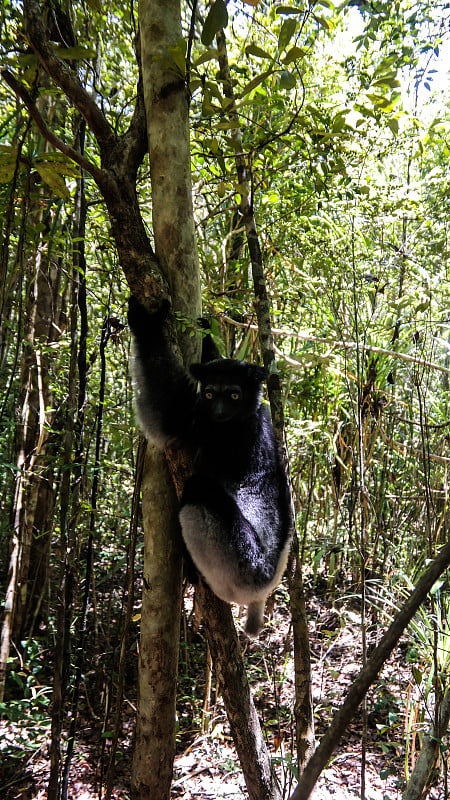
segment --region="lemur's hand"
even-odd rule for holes
[[[150,313],[133,294],[129,297],[128,310],[128,324],[131,330],[139,344],[143,344],[147,341],[152,339],[156,335],[162,332],[164,322],[168,315],[171,307],[169,300],[165,299],[163,300],[159,309],[155,313]]]

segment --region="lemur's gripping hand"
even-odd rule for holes
[[[139,301],[133,294],[129,297],[128,312],[128,324],[139,346],[143,348],[157,337],[162,335],[163,325],[170,311],[170,302],[165,299],[158,310],[151,314]]]
[[[204,330],[209,332],[211,330],[211,326],[209,321],[205,318],[200,316],[197,320],[199,327]]]

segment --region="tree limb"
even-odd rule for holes
[[[202,611],[204,624],[221,694],[223,698],[232,735],[242,768],[250,800],[281,800],[281,795],[276,776],[271,766],[271,759],[262,733],[247,677],[230,606],[215,596],[202,580],[197,587],[197,595]]]
[[[25,33],[30,44],[44,70],[63,91],[84,119],[97,141],[100,153],[101,167],[81,158],[79,153],[61,140],[45,126],[28,92],[17,81],[13,87],[26,104],[42,133],[49,142],[67,155],[93,176],[104,198],[111,221],[111,233],[115,241],[120,262],[132,291],[139,296],[167,296],[168,290],[166,281],[154,253],[141,215],[136,188],[136,177],[139,166],[147,150],[145,113],[141,76],[138,83],[135,107],[129,128],[121,137],[117,135],[89,93],[82,85],[78,77],[55,52],[48,38],[45,23],[45,6],[36,0],[24,0]],[[137,44],[137,60],[140,67],[139,48]],[[8,73],[9,85],[15,80]]]
[[[2,69],[1,74],[2,78],[14,92],[23,102],[44,138],[47,141],[54,147],[62,152],[93,176],[98,184],[102,178],[102,171],[92,162],[71,146],[67,144],[55,134],[50,129],[44,120],[36,106],[32,97],[24,85],[19,81],[6,69]]]

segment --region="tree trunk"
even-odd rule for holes
[[[203,617],[218,682],[224,702],[233,739],[241,764],[250,800],[280,800],[281,795],[276,776],[272,769],[270,757],[261,729],[248,682],[230,606],[215,596],[207,586],[202,582],[197,590],[203,612]]]
[[[139,663],[139,695],[136,740],[132,775],[133,797],[143,800],[152,797],[162,800],[170,797],[175,739],[175,691],[177,676],[179,640],[179,623],[181,611],[181,555],[176,495],[164,455],[152,446],[147,446],[142,485],[143,520],[145,532],[143,586]]]
[[[294,660],[295,690],[294,713],[298,771],[300,775],[314,752],[314,722],[311,680],[311,665],[308,627],[299,550],[298,536],[295,531],[287,570],[294,645]]]
[[[71,342],[65,417],[62,422],[64,433],[62,447],[63,463],[72,465],[72,469],[64,469],[61,476],[59,522],[60,534],[59,539],[60,557],[55,577],[58,583],[57,594],[56,629],[51,710],[50,773],[47,789],[47,800],[59,800],[62,731],[64,709],[69,671],[71,640],[71,627],[73,612],[73,596],[76,584],[74,558],[76,551],[75,541],[81,496],[81,474],[83,462],[84,415],[87,399],[87,374],[86,353],[87,325],[86,292],[85,229],[87,213],[84,178],[82,174],[77,183],[75,198],[72,238],[74,243],[72,254],[73,263],[71,280],[70,319],[70,338]],[[84,152],[85,125],[81,121],[79,133],[79,149]],[[78,330],[78,309],[80,322]]]
[[[139,0],[139,15],[143,86],[146,112],[152,193],[153,228],[156,254],[162,270],[169,283],[174,309],[185,317],[195,320],[201,312],[201,293],[192,201],[191,166],[188,98],[184,75],[175,66],[169,48],[177,47],[182,36],[181,23],[181,9],[179,0]],[[185,344],[189,344],[191,337],[185,337]],[[192,358],[191,353],[187,353],[185,360]]]
[[[48,255],[46,243],[40,242],[28,264],[29,291],[26,299],[24,339],[20,371],[20,389],[15,439],[17,472],[12,517],[13,536],[0,649],[0,700],[3,696],[7,662],[12,638],[21,639],[29,608],[33,602],[32,626],[43,598],[44,583],[35,579],[30,585],[30,565],[33,552],[35,568],[34,578],[48,576],[50,521],[53,514],[53,472],[47,468],[46,449],[52,418],[47,409],[54,406],[48,380],[48,352],[45,348],[61,336],[63,325],[57,315],[60,304],[59,294],[55,287],[59,287],[57,266]],[[34,224],[40,222],[42,210],[40,206],[33,214]],[[33,551],[33,536],[39,533],[38,542]]]
[[[143,800],[148,797],[169,798],[175,748],[175,714],[179,633],[180,629],[182,566],[179,525],[177,513],[178,503],[172,478],[164,455],[149,446],[143,474],[144,581],[140,645],[137,731],[132,780],[133,796]],[[194,321],[201,311],[201,295],[192,205],[187,94],[183,77],[168,69],[169,47],[176,46],[181,37],[181,10],[178,0],[140,0],[139,19],[141,36],[142,76],[146,110],[152,192],[153,225],[156,254],[163,273],[168,282],[174,310]],[[185,336],[179,342],[186,364],[198,357],[200,348],[197,338]],[[161,299],[153,294],[153,301]]]
[[[270,304],[266,286],[261,248],[253,208],[249,200],[250,188],[242,140],[239,116],[237,111],[227,52],[225,33],[221,29],[216,36],[219,62],[224,94],[230,102],[227,111],[232,126],[231,135],[236,149],[235,162],[237,179],[241,192],[240,210],[245,226],[252,270],[259,338],[264,364],[269,373],[268,392],[273,424],[283,450],[285,466],[289,477],[289,465],[280,379],[276,365],[270,314]],[[291,506],[293,537],[288,569],[289,591],[294,643],[295,691],[294,718],[295,718],[298,772],[301,773],[314,750],[314,724],[311,685],[311,673],[308,629],[297,534],[295,528],[295,510],[292,502]]]

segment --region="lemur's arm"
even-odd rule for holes
[[[151,440],[162,447],[176,440],[183,445],[189,442],[197,396],[195,385],[185,369],[176,359],[166,339],[164,332],[164,324],[170,309],[170,304],[166,300],[159,310],[152,314],[132,295],[129,300],[128,322],[134,338],[133,357],[133,376],[137,417],[144,434]]]

